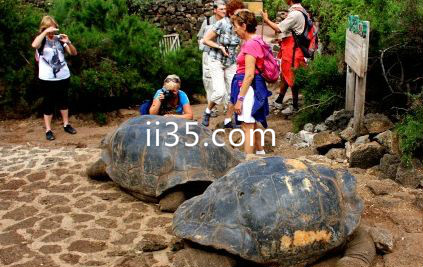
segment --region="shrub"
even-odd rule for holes
[[[299,113],[294,119],[294,130],[297,131],[301,130],[304,125],[309,122],[316,123],[320,122],[331,114],[335,109],[339,108],[343,105],[343,101],[341,101],[343,92],[344,92],[345,80],[343,73],[339,69],[336,57],[334,56],[321,55],[316,57],[309,65],[307,68],[301,68],[296,71],[296,85],[300,90],[304,97],[304,106]]]
[[[165,73],[178,75],[182,81],[181,89],[185,91],[188,95],[196,94],[200,93],[201,95],[205,93],[203,86],[202,79],[202,56],[201,52],[198,48],[196,40],[193,40],[190,44],[176,52],[172,52],[166,55],[164,64],[163,68]]]
[[[410,166],[412,158],[415,156],[422,158],[423,156],[423,108],[422,103],[423,102],[419,101],[420,105],[413,108],[396,127],[396,131],[398,132],[400,140],[400,147],[402,154],[402,160],[406,165]]]
[[[33,85],[35,75],[34,70],[34,53],[30,46],[41,17],[41,10],[23,4],[19,1],[13,0],[2,0],[0,3],[0,52],[0,78],[5,82],[5,86],[0,93],[0,113],[6,113],[14,117],[21,115],[28,115],[33,109],[30,103],[36,96],[36,92]]]
[[[276,18],[277,12],[283,8],[286,8],[287,6],[284,0],[276,0],[268,1],[270,0],[265,0],[264,3],[264,9],[268,12],[269,18],[273,20]]]
[[[176,73],[182,78],[184,88],[189,94],[202,91],[201,70],[201,55],[194,42],[173,53],[163,56],[159,50],[159,43],[163,35],[162,31],[150,23],[143,21],[137,16],[129,14],[127,0],[55,0],[48,13],[56,19],[60,26],[60,32],[68,34],[78,51],[78,56],[66,58],[72,73],[70,92],[70,100],[72,111],[82,111],[104,113],[115,109],[141,103],[143,99],[151,97],[154,91],[160,87],[165,76],[171,73]],[[31,5],[18,1],[6,0],[0,2],[0,49],[9,52],[0,54],[0,79],[6,84],[6,88],[0,92],[0,112],[8,111],[25,116],[35,111],[40,102],[36,84],[36,69],[34,59],[34,51],[30,45],[37,31],[43,13]]]

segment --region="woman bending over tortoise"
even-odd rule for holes
[[[159,115],[170,116],[192,120],[193,118],[193,114],[191,106],[188,98],[185,92],[180,89],[181,82],[180,78],[176,75],[168,75],[164,81],[163,88],[157,90],[153,98],[152,104],[149,110],[149,114],[154,115]]]

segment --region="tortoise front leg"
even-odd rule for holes
[[[105,162],[101,159],[99,159],[92,165],[88,168],[87,168],[86,172],[87,176],[93,179],[98,180],[109,180],[110,178],[107,173],[106,170],[106,166]]]
[[[347,243],[345,252],[344,257],[338,260],[336,267],[352,267],[350,266],[359,267],[368,267],[373,261],[376,255],[376,251],[374,243],[372,238],[369,233],[360,226],[356,230],[351,237],[351,240]]]

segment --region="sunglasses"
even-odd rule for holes
[[[243,22],[245,24],[244,18],[241,17],[239,13],[236,13],[235,16],[239,18],[242,24]]]
[[[165,84],[167,82],[171,82],[180,83],[180,80],[176,78],[169,78],[165,79]]]

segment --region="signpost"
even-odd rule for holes
[[[347,110],[354,111],[354,131],[357,135],[359,133],[363,123],[365,103],[366,85],[366,80],[368,64],[369,34],[370,36],[370,23],[367,21],[362,21],[356,16],[350,16],[349,19],[348,28],[346,32],[345,61],[347,65],[346,96],[346,102],[345,109]]]

